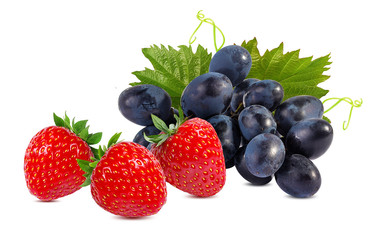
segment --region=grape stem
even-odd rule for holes
[[[220,28],[216,26],[215,22],[211,19],[209,18],[205,18],[205,15],[202,13],[200,13],[204,10],[200,10],[197,14],[197,18],[200,22],[198,26],[190,37],[189,42],[190,45],[195,42],[196,39],[195,34],[204,22],[212,25],[213,27],[213,32],[214,44],[216,52],[220,50],[223,46],[225,42],[225,37],[223,33]],[[216,37],[216,31],[217,29],[220,33],[223,39],[223,41],[220,47],[217,46]]]
[[[329,98],[324,100],[322,103],[325,104],[325,102],[332,100],[337,100],[336,103],[331,106],[331,107],[324,111],[325,114],[336,106],[341,102],[343,101],[351,105],[351,108],[349,114],[348,121],[344,121],[343,124],[343,130],[346,130],[348,127],[351,119],[352,113],[354,107],[359,107],[362,105],[363,101],[362,99],[353,101],[351,98],[347,97],[340,98],[332,97],[334,98]]]

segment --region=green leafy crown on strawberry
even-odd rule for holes
[[[170,124],[168,127],[167,125],[164,121],[152,113],[151,115],[154,126],[159,130],[163,132],[157,135],[153,135],[147,136],[144,131],[144,137],[146,141],[157,144],[155,146],[159,146],[163,143],[171,136],[175,134],[180,126],[189,118],[185,118],[183,112],[181,108],[179,108],[178,113],[179,111],[179,115],[174,114],[174,118],[176,119],[176,124]]]
[[[75,116],[71,121],[66,112],[64,118],[58,117],[54,112],[53,115],[54,121],[56,126],[66,128],[73,132],[90,146],[91,150],[96,158],[97,156],[98,151],[94,148],[89,145],[91,145],[97,144],[101,141],[102,137],[102,132],[93,133],[89,133],[89,125],[87,125],[88,120],[82,120],[75,122]]]

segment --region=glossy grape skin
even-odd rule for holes
[[[286,146],[288,151],[294,154],[299,154],[303,155],[311,160],[318,158],[326,152],[330,146],[332,142],[333,138],[333,129],[331,125],[325,120],[316,118],[317,119],[307,119],[299,122],[294,125],[289,131],[286,137]]]
[[[209,72],[201,75],[192,80],[186,87],[183,92],[181,98],[181,106],[186,117],[187,116],[194,117],[198,117],[204,119],[223,113],[226,110],[230,103],[233,89],[231,82],[226,76],[220,73],[213,72]]]
[[[248,170],[244,156],[246,148],[246,144],[245,146],[240,147],[236,153],[234,159],[235,163],[235,167],[241,176],[246,180],[252,184],[255,185],[259,186],[260,185],[264,185],[268,183],[272,180],[272,175],[264,178],[261,178],[254,175]]]
[[[215,54],[212,58],[209,67],[209,72],[216,72],[221,73],[227,76],[231,81],[233,86],[235,86],[242,82],[247,76],[250,71],[252,65],[252,61],[250,53],[244,48],[240,46],[236,45],[231,45],[224,47],[217,52]]]
[[[147,126],[140,130],[135,136],[133,140],[133,142],[141,145],[147,148],[150,143],[147,141],[145,139],[143,133],[144,135],[144,131],[147,136],[153,135],[156,135],[160,133],[161,131],[156,128],[155,126],[151,125],[152,126]]]
[[[171,106],[171,99],[169,95],[166,91],[161,88],[154,85],[148,84],[144,84],[131,87],[126,89],[121,93],[119,97],[118,102],[119,109],[123,116],[132,122],[136,124],[144,126],[148,126],[153,124],[151,117],[151,114],[153,114],[164,120],[168,119]]]
[[[276,124],[274,120],[270,111],[264,107],[260,105],[252,105],[243,109],[239,115],[238,122],[239,120],[239,126],[243,136],[246,140],[250,140],[259,134],[264,133],[276,133]]]
[[[281,102],[284,96],[284,90],[280,83],[276,81],[272,80],[263,80],[254,84],[247,89],[246,93],[243,97],[243,101],[244,107],[257,104],[257,105],[261,105],[265,107],[270,111],[274,111]]]
[[[287,155],[285,160],[281,167],[275,174],[275,178],[278,185],[283,191],[290,195],[294,197],[301,198],[305,198],[313,196],[320,188],[321,184],[321,176],[319,171],[312,161],[302,155],[296,154],[291,155]]]
[[[273,134],[269,133],[263,133],[253,138],[248,144],[245,153],[245,159],[248,170],[254,175],[258,177],[268,177],[274,174],[281,166],[285,158],[285,147],[283,143],[280,138]]]
[[[290,98],[286,100],[278,106],[274,115],[274,118],[277,124],[277,128],[280,133],[285,137],[291,127],[298,122],[306,119],[315,118],[322,118],[324,110],[322,102],[317,98],[313,96],[305,95],[301,95]]]
[[[244,80],[234,88],[231,100],[230,107],[232,112],[236,112],[237,108],[238,110],[239,105],[243,104],[243,97],[244,95],[250,87],[251,86],[255,83],[259,82],[260,80],[252,78],[249,78]]]
[[[241,140],[241,136],[238,124],[236,120],[228,116],[222,115],[217,115],[212,117],[207,120],[214,128],[222,145],[226,168],[230,168],[234,166],[234,156],[240,145]]]

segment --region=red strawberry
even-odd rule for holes
[[[152,118],[157,128],[164,132],[158,135],[146,137],[147,140],[156,143],[152,145],[151,150],[160,162],[164,171],[166,177],[166,181],[179,189],[194,195],[202,197],[206,197],[214,195],[222,189],[225,183],[226,174],[225,169],[225,163],[221,144],[217,134],[211,124],[204,120],[199,118],[194,118],[183,122],[182,118],[176,117],[178,124],[167,127],[163,121],[152,114]]]
[[[90,174],[86,174],[87,178],[91,178],[91,191],[93,198],[97,204],[107,211],[117,215],[128,217],[139,217],[152,215],[157,213],[162,207],[166,203],[167,193],[166,185],[163,171],[158,161],[152,153],[144,147],[136,143],[130,142],[121,142],[114,144],[111,139],[108,150],[100,148],[100,155],[103,155],[99,161],[92,163],[78,160],[79,165]],[[120,135],[120,134],[113,139],[115,143]]]
[[[77,163],[77,158],[89,160],[94,156],[88,144],[95,144],[99,142],[101,138],[102,133],[89,134],[86,126],[87,120],[79,121],[76,124],[73,120],[72,127],[69,119],[66,114],[64,119],[57,117],[54,113],[54,119],[57,126],[51,126],[43,129],[36,134],[31,140],[26,151],[24,161],[24,170],[27,186],[30,192],[42,201],[50,201],[70,194],[80,189],[80,185],[84,182],[83,172]]]

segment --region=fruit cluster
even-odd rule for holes
[[[217,194],[224,186],[226,179],[226,168],[235,167],[243,178],[255,185],[262,185],[271,181],[274,175],[278,186],[287,193],[295,197],[309,197],[315,194],[320,187],[321,181],[320,173],[311,160],[316,159],[326,152],[332,142],[333,130],[330,124],[322,119],[323,106],[319,99],[312,96],[295,96],[283,101],[284,91],[280,83],[272,80],[245,79],[252,66],[252,60],[249,52],[240,46],[232,45],[223,48],[214,55],[209,66],[209,72],[196,77],[185,87],[180,100],[181,108],[177,109],[173,108],[171,98],[167,92],[158,86],[147,84],[127,88],[120,94],[118,104],[120,112],[130,121],[145,127],[135,135],[133,142],[118,141],[121,133],[115,134],[109,141],[107,146],[91,147],[101,141],[102,133],[92,134],[88,132],[87,120],[77,121],[71,120],[65,115],[64,119],[54,115],[55,126],[44,128],[33,137],[26,150],[24,161],[24,169],[27,186],[30,192],[43,201],[50,201],[73,193],[84,186],[90,185],[92,197],[99,206],[114,214],[129,217],[149,216],[158,212],[166,202],[167,196],[166,182],[183,191],[199,197],[207,197]]]

